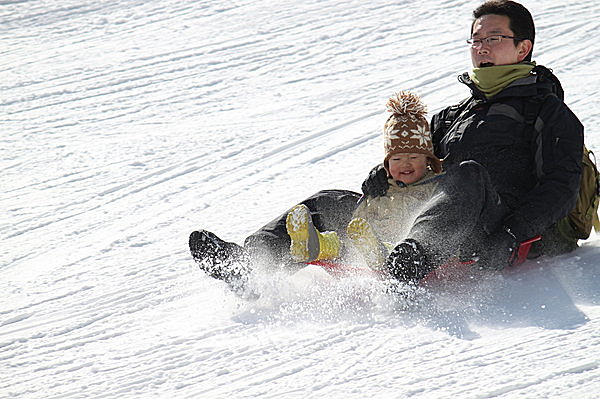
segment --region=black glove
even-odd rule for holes
[[[371,170],[368,176],[362,184],[362,191],[365,196],[376,197],[384,196],[387,192],[389,184],[387,172],[384,167],[380,164]]]
[[[487,244],[479,255],[477,265],[483,269],[500,270],[513,265],[517,259],[517,254],[520,243],[516,237],[509,228],[503,226],[490,234],[487,240]]]

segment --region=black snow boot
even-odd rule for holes
[[[244,248],[237,244],[224,241],[211,232],[204,230],[192,232],[189,238],[189,246],[192,257],[199,266],[199,268],[205,272],[211,277],[226,282],[235,293],[240,294],[244,291],[250,270],[249,262],[249,258]]]
[[[385,263],[385,267],[393,277],[402,282],[412,283],[416,283],[425,277],[433,268],[423,250],[421,246],[414,240],[410,239],[406,239],[398,244],[391,252],[388,256]]]

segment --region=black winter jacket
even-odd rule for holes
[[[498,193],[511,211],[504,222],[521,241],[539,234],[563,217],[574,207],[580,183],[583,140],[583,126],[569,108],[556,95],[549,95],[552,91],[552,83],[535,74],[517,80],[489,100],[480,92],[466,73],[458,78],[471,89],[472,96],[456,106],[448,107],[432,117],[431,126],[435,154],[444,161],[444,168],[465,160],[474,160],[485,166]],[[526,126],[524,115],[527,98],[537,98],[541,103],[537,125],[538,135],[531,126]]]

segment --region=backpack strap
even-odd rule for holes
[[[554,74],[552,70],[542,65],[536,65],[531,71],[537,75],[537,82],[542,83],[546,83],[545,87],[540,87],[536,96],[526,98],[524,105],[523,114],[527,130],[526,134],[529,134],[531,141],[535,140],[538,133],[542,131],[543,127],[543,122],[539,116],[542,105],[548,96],[554,95],[564,102],[564,91],[560,82]]]
[[[524,125],[525,123],[524,136],[528,139],[529,145],[534,154],[536,171],[536,175],[539,178],[543,176],[543,169],[542,140],[541,133],[544,123],[540,116],[539,117],[544,99],[537,97],[529,97],[524,100],[523,109]]]
[[[543,126],[543,122],[539,116],[544,99],[539,97],[529,97],[524,100],[523,113],[524,121],[527,130],[526,135],[533,139],[536,134],[540,132]]]
[[[537,82],[547,82],[551,86],[551,90],[552,94],[556,95],[561,101],[564,101],[564,91],[560,82],[558,78],[553,74],[553,70],[546,67],[542,65],[536,65],[531,71],[537,75]]]
[[[529,138],[530,147],[534,149],[535,157],[536,173],[539,178],[543,176],[542,139],[541,134],[544,126],[544,121],[540,118],[540,114],[543,104],[549,96],[557,96],[562,102],[564,98],[564,91],[560,82],[554,74],[552,70],[542,65],[537,65],[531,71],[536,74],[538,84],[539,83],[536,96],[524,98],[523,112],[525,127],[524,135]]]

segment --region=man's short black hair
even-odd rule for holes
[[[532,49],[523,61],[531,61],[533,46],[535,39],[535,28],[532,15],[524,6],[519,3],[509,0],[488,0],[473,11],[473,16],[475,20],[485,15],[493,14],[507,16],[509,19],[509,27],[514,34],[519,39],[529,39],[532,43]],[[515,40],[515,45],[517,44],[519,40]],[[471,33],[473,27],[472,24]]]

